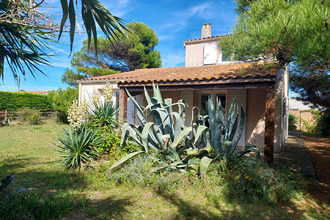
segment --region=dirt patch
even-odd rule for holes
[[[305,142],[310,154],[311,159],[318,177],[312,184],[311,189],[314,196],[320,200],[330,203],[330,138],[313,137],[309,136],[304,136]]]

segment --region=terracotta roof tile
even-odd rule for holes
[[[118,80],[118,83],[123,83],[125,84],[161,82],[163,83],[170,82],[182,82],[205,81],[216,80],[239,79],[243,79],[266,78],[273,77],[277,76],[281,68],[280,68],[278,64],[270,64],[266,65],[260,64],[257,67],[250,63],[243,63],[239,64],[227,64],[206,66],[190,67],[172,67],[164,68],[142,69],[138,69],[133,71],[110,75],[90,78],[85,78],[79,82],[89,81],[110,80]]]
[[[50,91],[18,91],[16,92],[23,93],[38,94],[46,94]]]

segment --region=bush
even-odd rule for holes
[[[295,131],[297,130],[297,126],[294,124],[297,122],[297,118],[295,116],[291,114],[289,114],[289,131]]]
[[[184,185],[184,182],[187,182],[189,178],[198,178],[188,172],[180,173],[176,172],[172,172],[164,170],[157,173],[151,171],[158,162],[158,157],[161,155],[154,154],[149,155],[137,156],[134,160],[131,160],[117,170],[110,172],[106,173],[108,180],[117,184],[130,184],[139,186],[143,186],[166,189],[172,189]]]
[[[34,114],[37,111],[29,108],[22,108],[22,109],[18,111],[18,113],[19,117],[18,117],[20,121],[24,122],[29,120],[30,116]]]
[[[73,100],[79,99],[78,98],[78,90],[77,88],[73,88],[69,87],[65,89],[66,90],[60,88],[57,90],[48,92],[48,95],[47,95],[52,106],[55,111],[63,112],[67,114],[67,112],[69,108],[72,104]]]
[[[258,201],[269,204],[276,203],[284,203],[288,204],[293,199],[298,197],[300,191],[304,186],[301,175],[282,167],[271,167],[267,164],[261,161],[247,165],[246,162],[237,160],[223,160],[217,166],[213,165],[213,170],[209,173],[213,174],[213,181],[218,180],[223,187],[224,185],[223,192],[228,199],[236,198],[253,202]]]
[[[67,114],[65,112],[59,111],[57,112],[56,113],[56,123],[65,124],[69,124],[67,117]]]
[[[325,113],[321,115],[317,121],[317,128],[320,132],[321,136],[325,137],[329,135],[330,135],[330,112],[325,112]]]
[[[33,125],[38,125],[42,124],[42,118],[40,112],[35,112],[31,115],[30,115],[28,119],[30,124]]]
[[[25,107],[27,108],[41,110],[39,111],[44,111],[53,110],[53,108],[47,96],[43,95],[32,94],[26,93],[8,92],[4,92],[0,91],[0,111],[3,110],[7,109],[9,111],[16,111]]]

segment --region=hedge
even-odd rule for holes
[[[46,95],[42,95],[26,93],[8,92],[6,92],[0,91],[0,111],[2,111],[6,109],[9,111],[16,111],[25,107],[32,109],[36,109],[42,111],[54,110],[51,103]]]

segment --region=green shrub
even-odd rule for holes
[[[43,121],[41,116],[40,112],[36,112],[38,111],[35,112],[31,115],[29,116],[28,120],[31,125],[38,125],[42,124]]]
[[[20,121],[24,122],[29,120],[30,116],[34,114],[36,111],[36,110],[28,108],[24,107],[26,108],[23,108],[18,111],[18,115],[19,115],[18,117]]]
[[[73,100],[79,99],[78,98],[78,90],[77,88],[73,88],[69,87],[65,89],[62,89],[60,88],[55,91],[49,91],[47,96],[51,104],[53,109],[56,111],[63,112],[67,114],[67,112],[69,108],[72,104]]]
[[[25,107],[28,108],[32,109],[36,109],[40,111],[44,111],[53,110],[53,108],[47,96],[43,95],[25,93],[9,92],[4,92],[0,91],[0,111],[7,109],[9,111],[16,111]]]
[[[218,180],[220,184],[224,187],[222,191],[227,198],[231,199],[235,198],[253,202],[257,201],[270,204],[281,203],[289,204],[291,200],[298,197],[301,190],[304,186],[304,182],[302,179],[301,175],[281,166],[277,167],[275,166],[271,167],[267,164],[261,161],[258,161],[248,166],[242,161],[237,160],[222,160],[219,165],[212,165],[213,169],[210,173],[214,181]]]
[[[291,114],[289,114],[289,131],[295,131],[297,130],[297,126],[294,124],[297,122],[297,118],[295,116]]]
[[[321,136],[325,137],[330,135],[330,112],[326,112],[322,114],[317,121],[317,128],[321,135]]]
[[[67,117],[67,113],[61,111],[57,111],[59,112],[56,112],[56,123],[65,124],[69,124]]]
[[[188,172],[179,173],[177,172],[172,172],[165,170],[156,173],[151,171],[159,161],[158,157],[161,155],[155,154],[151,154],[149,155],[141,155],[132,160],[128,161],[128,162],[117,170],[106,173],[108,180],[117,184],[125,184],[136,185],[145,187],[149,187],[167,189],[173,189],[177,187],[181,187],[190,178],[198,178]]]

